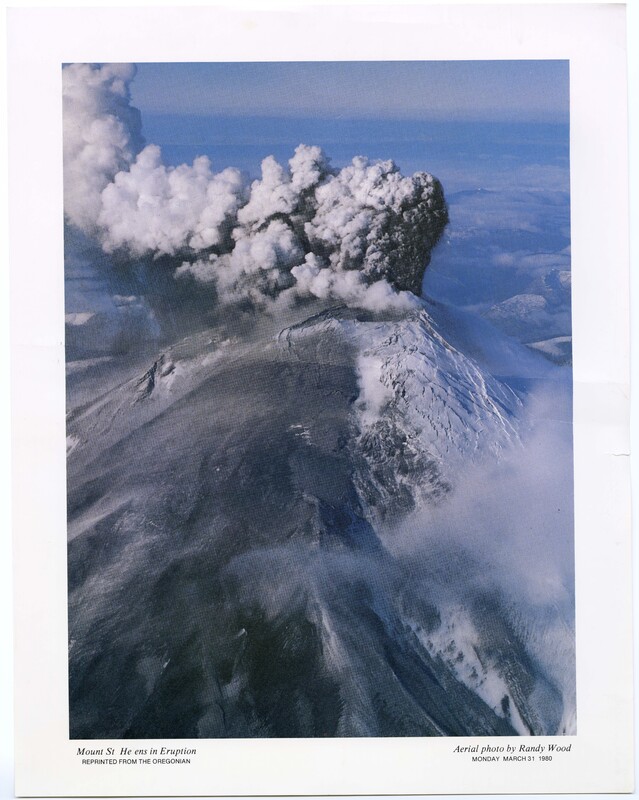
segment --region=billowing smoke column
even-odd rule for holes
[[[63,68],[63,138],[64,160],[64,201],[65,213],[70,223],[88,233],[95,233],[97,220],[102,206],[101,193],[119,171],[128,169],[142,145],[140,112],[130,105],[129,85],[136,71],[132,65],[110,64],[99,67],[83,64],[76,64]]]
[[[63,69],[65,136],[65,212],[69,223],[98,238],[105,252],[124,252],[136,257],[169,256],[178,260],[174,278],[213,285],[222,304],[250,300],[254,305],[287,304],[305,296],[333,299],[374,310],[390,307],[411,307],[420,291],[423,274],[448,219],[442,186],[426,172],[403,178],[392,161],[372,162],[359,156],[341,171],[334,170],[319,147],[298,146],[286,169],[269,156],[262,163],[262,177],[248,186],[240,171],[230,168],[213,174],[208,157],[197,157],[191,166],[165,167],[157,145],[142,146],[139,112],[130,106],[129,85],[136,71],[126,65],[71,65]]]

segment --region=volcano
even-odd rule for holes
[[[464,470],[521,450],[521,395],[445,339],[446,310],[425,302],[409,313],[382,314],[312,302],[289,311],[288,319],[267,317],[241,325],[230,318],[152,354],[111,362],[100,359],[68,377],[74,405],[68,411],[68,491],[71,737],[80,738],[274,737],[557,734],[565,724],[565,697],[530,643],[530,634],[495,584],[478,587],[464,578],[475,570],[471,552],[420,531],[425,546],[409,561],[393,552],[393,538],[404,520],[418,518],[422,508],[443,508],[463,487]]]

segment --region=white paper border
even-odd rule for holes
[[[630,758],[632,751],[630,613],[631,609],[628,486],[628,263],[625,119],[625,38],[623,6],[447,6],[419,7],[337,7],[264,12],[216,8],[13,10],[9,16],[13,423],[14,429],[14,547],[16,563],[16,774],[19,794],[266,794],[626,791],[631,789]],[[578,732],[570,758],[544,768],[501,763],[497,769],[452,758],[452,748],[465,739],[376,739],[197,741],[198,759],[191,768],[105,769],[79,767],[67,735],[66,654],[66,567],[62,233],[60,63],[71,61],[323,60],[448,59],[569,58],[571,62],[571,150],[574,335],[577,590]]]

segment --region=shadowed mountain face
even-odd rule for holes
[[[398,528],[425,508],[443,508],[460,489],[464,463],[479,465],[520,448],[520,397],[447,342],[425,309],[394,317],[310,305],[285,320],[271,318],[234,333],[222,324],[183,340],[150,358],[99,360],[69,375],[68,439],[70,694],[71,738],[266,737],[562,734],[567,700],[521,616],[495,582],[474,580],[481,568],[480,552],[430,536],[426,522],[418,532],[425,545],[406,555],[392,546]]]

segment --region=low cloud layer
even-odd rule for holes
[[[196,158],[193,164],[167,168],[157,145],[143,146],[139,112],[131,106],[129,88],[136,69],[126,65],[73,65],[63,68],[65,139],[65,214],[69,223],[97,239],[104,251],[139,259],[175,258],[175,279],[213,286],[221,303],[250,302],[256,307],[279,303],[290,304],[303,297],[327,298],[373,310],[410,308],[415,302],[409,293],[420,294],[423,274],[448,219],[442,187],[434,177],[422,172],[404,178],[392,161],[372,162],[360,156],[340,171],[334,169],[320,148],[300,144],[286,167],[269,157],[263,160],[261,178],[249,184],[239,171],[230,167],[215,174],[207,157]]]

